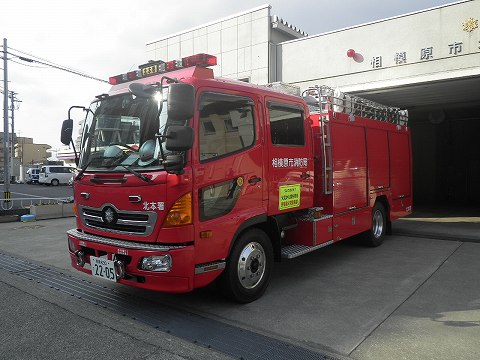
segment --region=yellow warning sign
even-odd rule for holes
[[[294,184],[292,185],[284,185],[279,187],[279,210],[283,210],[298,207],[300,206],[300,202],[301,184]]]

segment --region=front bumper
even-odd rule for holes
[[[67,231],[69,246],[69,250],[72,266],[80,271],[91,274],[90,265],[90,256],[105,257],[110,260],[122,260],[125,265],[125,274],[123,278],[117,280],[118,283],[151,290],[174,293],[182,293],[192,291],[194,287],[194,276],[195,270],[193,245],[167,245],[151,243],[140,243],[103,237],[82,232],[76,229]],[[144,256],[171,254],[173,266],[169,272],[154,272],[140,269],[140,263]],[[78,249],[84,253],[86,262],[84,266],[77,265],[77,259],[75,253]]]

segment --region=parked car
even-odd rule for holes
[[[38,183],[43,184],[56,186],[60,184],[68,184],[70,180],[73,176],[75,169],[71,167],[65,166],[52,165],[50,166],[43,166],[40,170]]]
[[[40,169],[38,168],[29,168],[26,173],[26,183],[29,184],[38,183],[39,181],[39,175]]]

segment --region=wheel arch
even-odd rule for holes
[[[281,230],[283,221],[282,217],[268,216],[266,214],[262,214],[251,218],[244,222],[237,230],[234,235],[230,244],[228,252],[228,256],[229,256],[234,245],[240,236],[247,231],[252,228],[257,228],[261,230],[266,233],[271,242],[273,248],[274,254],[274,259],[277,263],[281,258]]]

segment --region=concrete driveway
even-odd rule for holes
[[[141,298],[182,309],[307,348],[326,350],[338,355],[360,359],[480,359],[480,252],[480,243],[391,235],[379,248],[363,248],[351,242],[339,243],[302,257],[276,264],[271,284],[264,296],[256,302],[245,305],[232,304],[219,297],[213,286],[182,295],[161,294],[127,287],[117,284],[103,284],[135,298]],[[71,269],[67,255],[65,231],[74,226],[74,218],[67,218],[24,223],[0,223],[0,250],[61,269],[79,278],[92,278]]]

